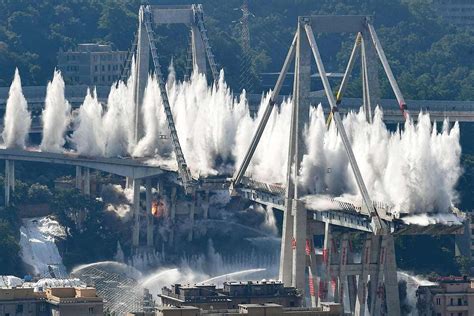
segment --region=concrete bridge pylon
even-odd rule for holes
[[[267,123],[290,65],[294,61],[293,101],[291,119],[281,252],[279,278],[287,285],[295,286],[303,294],[309,288],[312,306],[317,306],[323,301],[333,301],[343,304],[345,292],[349,293],[350,310],[352,314],[362,316],[368,310],[370,315],[400,315],[400,309],[393,238],[388,223],[382,218],[370,197],[339,113],[347,83],[358,56],[361,60],[363,106],[367,121],[372,122],[372,109],[379,101],[378,73],[375,62],[378,56],[398,101],[404,119],[408,117],[407,108],[372,24],[371,16],[299,16],[296,33],[270,99],[242,162],[232,178],[230,188],[232,192],[237,192],[244,181],[244,176]],[[314,59],[330,108],[327,124],[335,124],[344,148],[362,199],[361,213],[368,216],[372,234],[368,234],[363,250],[361,263],[354,263],[352,253],[348,252],[348,245],[357,230],[339,232],[330,222],[323,222],[325,227],[314,230],[312,220],[301,198],[305,193],[300,183],[302,158],[305,150],[303,129],[309,118],[309,112],[311,92],[311,60]],[[356,37],[354,46],[340,86],[335,97],[324,66],[313,31],[320,33],[355,33]],[[323,236],[322,253],[317,253],[314,244],[314,235]],[[305,279],[308,272],[308,284]]]

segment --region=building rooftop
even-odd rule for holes
[[[88,43],[78,44],[76,51],[79,52],[110,52],[113,50],[112,49],[111,45],[107,44]]]

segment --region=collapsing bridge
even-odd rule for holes
[[[344,309],[356,315],[364,315],[367,309],[370,315],[400,315],[400,309],[394,245],[394,235],[406,233],[453,233],[460,225],[454,225],[446,230],[434,226],[410,230],[382,203],[374,203],[370,197],[342,122],[339,110],[343,103],[343,97],[349,77],[359,53],[361,58],[363,99],[363,108],[368,122],[372,122],[372,109],[377,103],[378,78],[375,61],[378,56],[399,104],[401,115],[407,120],[409,116],[407,106],[390,67],[376,32],[369,16],[309,16],[299,17],[297,31],[267,106],[242,163],[233,176],[230,186],[232,192],[271,206],[284,209],[284,215],[279,278],[285,283],[304,291],[308,288],[313,307],[326,300],[345,304],[344,296],[348,295],[348,306]],[[330,115],[326,124],[335,124],[345,150],[363,202],[358,206],[334,199],[322,207],[309,212],[304,200],[304,191],[300,185],[302,159],[305,146],[303,137],[304,127],[308,120],[310,101],[311,55],[314,57],[330,108]],[[284,79],[293,60],[295,64],[293,92],[293,99],[286,187],[282,189],[245,178],[245,173],[256,150],[281,88]],[[356,40],[342,81],[335,98],[327,76],[314,35],[314,31],[322,33],[356,33]],[[361,254],[361,262],[355,262],[351,241],[356,232],[367,232]],[[321,254],[315,251],[314,235],[324,235]],[[310,279],[305,282],[306,270]]]
[[[197,70],[204,71],[207,57],[213,76],[217,78],[216,66],[208,41],[202,17],[202,8],[198,5],[182,7],[144,6],[140,8],[138,33],[125,69],[124,77],[129,75],[132,54],[136,56],[135,80],[133,85],[135,102],[134,133],[135,140],[139,140],[143,133],[141,110],[151,55],[163,102],[164,110],[177,165],[178,181],[195,203],[197,192],[229,188],[233,194],[284,211],[284,218],[280,267],[280,279],[287,285],[293,285],[303,292],[309,290],[312,304],[317,305],[322,301],[330,300],[344,304],[344,296],[348,296],[349,302],[345,308],[357,315],[364,315],[366,308],[371,315],[400,315],[393,235],[413,233],[454,233],[459,226],[454,224],[448,227],[437,225],[414,228],[406,224],[385,204],[372,201],[359,168],[341,119],[340,110],[350,74],[359,54],[362,68],[363,106],[367,121],[372,122],[372,109],[377,103],[378,87],[376,61],[378,55],[397,99],[404,118],[408,118],[407,107],[371,22],[371,16],[321,16],[299,17],[297,30],[274,90],[242,163],[231,179],[197,179],[192,177],[181,147],[159,62],[154,26],[161,23],[184,23],[190,25],[193,41],[193,64]],[[310,101],[311,54],[314,58],[330,108],[330,118],[326,124],[335,124],[351,166],[362,200],[360,205],[332,198],[326,208],[310,207],[299,184],[301,164],[304,151],[303,129],[308,120]],[[244,176],[254,154],[276,102],[283,80],[294,59],[295,65],[294,87],[286,183],[284,187],[260,183]],[[133,189],[134,203],[133,246],[140,246],[140,223],[141,217],[139,201],[140,182],[144,180],[146,184],[147,221],[150,221],[151,195],[150,179],[167,170],[162,166],[152,166],[142,162],[132,160],[121,163],[121,159],[72,157],[62,154],[37,153],[25,156],[25,151],[13,151],[5,150],[0,152],[6,161],[6,195],[14,186],[14,160],[31,160],[78,165],[78,186],[88,187],[89,167],[129,177],[129,185]],[[357,34],[353,50],[341,84],[335,98],[326,73],[313,32],[340,32]],[[355,262],[355,252],[350,246],[354,233],[367,233],[361,253],[361,262]],[[314,235],[324,236],[320,253],[314,241]],[[152,234],[147,230],[147,245],[153,247]],[[306,283],[306,272],[309,277]]]

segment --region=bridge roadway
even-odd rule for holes
[[[419,111],[429,112],[432,121],[442,121],[448,117],[450,121],[469,122],[474,122],[474,101],[451,101],[429,100],[406,100],[410,111],[414,120],[417,120]],[[403,122],[403,117],[399,109],[397,101],[393,99],[382,99],[379,104],[383,108],[384,116],[384,121],[388,123],[398,123]],[[358,98],[344,98],[339,110],[343,115],[350,111],[358,111],[362,104],[362,99]],[[326,97],[319,91],[311,92],[311,104],[316,105],[321,103],[326,114],[328,114],[330,107]],[[251,94],[247,96],[249,101],[250,109],[253,113],[257,112],[262,95],[256,94]],[[288,96],[279,96],[276,103],[281,103],[283,100],[288,98]]]
[[[85,168],[85,170],[93,169],[125,177],[134,181],[149,178],[177,171],[165,164],[155,165],[150,158],[132,158],[128,157],[118,158],[90,157],[81,156],[72,152],[57,153],[43,152],[33,149],[24,150],[14,149],[0,149],[0,159],[5,160],[7,170],[10,162],[18,161],[37,162],[68,165]],[[370,217],[362,212],[360,207],[350,203],[330,198],[322,197],[334,205],[334,209],[321,211],[308,209],[308,216],[315,221],[324,222],[343,227],[356,229],[360,231],[372,232]],[[262,183],[246,178],[237,190],[238,195],[246,199],[284,212],[284,188],[278,185]],[[382,203],[373,203],[394,234],[424,234],[428,231],[432,231],[438,234],[450,234],[459,232],[463,225],[431,225],[427,226],[405,225],[402,220],[392,215],[388,207]],[[229,182],[227,176],[197,179],[197,190],[206,191],[212,191],[229,189]],[[10,192],[6,189],[5,195],[9,197]],[[5,173],[9,173],[14,175],[14,171],[10,170]]]
[[[148,163],[150,159],[141,158],[141,159],[133,158],[113,158],[91,157],[81,156],[72,152],[57,153],[43,152],[32,149],[27,150],[11,149],[0,149],[0,159],[11,161],[19,161],[38,162],[76,166],[98,170],[117,175],[134,179],[139,179],[161,175],[165,171],[173,171],[165,166],[155,166]]]
[[[421,110],[430,112],[432,121],[441,121],[448,117],[451,121],[468,122],[474,122],[474,101],[451,101],[429,100],[407,100],[408,107],[411,112],[414,119],[416,120],[418,112]],[[46,86],[24,86],[23,92],[28,102],[29,108],[33,114],[32,133],[41,133],[41,123],[39,115],[44,107],[46,92]],[[402,118],[396,100],[390,99],[382,99],[380,103],[384,110],[384,120],[389,123],[402,122]],[[73,108],[79,107],[83,102],[88,86],[84,85],[78,85],[74,86],[66,86],[65,93],[66,98],[71,104]],[[339,111],[344,114],[349,110],[359,110],[363,100],[359,98],[344,98]],[[322,103],[326,113],[330,106],[321,91],[312,92],[311,101],[312,105]],[[98,86],[92,88],[96,91],[99,101],[106,104],[110,88],[109,86]],[[254,114],[257,111],[261,100],[261,94],[248,94],[250,109]],[[0,112],[4,112],[8,96],[9,87],[0,87]],[[279,103],[289,96],[279,96],[278,101]]]

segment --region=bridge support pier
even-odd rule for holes
[[[309,119],[311,71],[311,51],[309,41],[305,34],[304,24],[298,23],[296,46],[293,103],[292,109],[288,159],[288,170],[283,228],[280,265],[280,278],[286,286],[291,285],[297,288],[303,292],[306,287],[305,280],[305,241],[307,237],[307,212],[305,207],[300,200],[301,190],[298,179],[302,160],[305,149],[304,136],[304,125]]]
[[[76,174],[75,187],[80,190],[82,194],[89,195],[90,195],[91,191],[90,170],[90,168],[80,167],[82,166],[76,166]]]
[[[91,189],[90,172],[90,168],[84,168],[84,176],[83,193],[86,195],[90,195],[91,193]]]
[[[170,214],[169,214],[172,225],[172,229],[170,230],[169,243],[172,244],[173,244],[174,240],[174,235],[176,211],[177,193],[177,188],[173,186],[171,189],[170,204]]]
[[[393,236],[389,235],[379,236],[367,234],[360,255],[360,262],[355,262],[353,252],[351,240],[356,236],[348,232],[337,232],[331,224],[325,223],[322,254],[316,254],[313,243],[313,232],[308,232],[308,238],[306,242],[306,249],[311,305],[315,306],[325,301],[332,301],[342,304],[345,310],[356,316],[375,315],[400,315],[400,308]],[[348,294],[348,299],[343,298]],[[349,306],[344,306],[345,301]]]
[[[203,203],[201,203],[203,211],[203,219],[208,219],[209,215],[209,192],[207,189],[204,194],[204,196],[201,201]]]
[[[146,208],[147,230],[147,246],[149,247],[153,247],[154,245],[154,240],[153,236],[154,228],[153,222],[152,205],[152,190],[151,179],[147,178],[145,182],[146,190]]]
[[[134,130],[133,139],[136,144],[144,134],[143,127],[142,106],[145,89],[147,83],[149,71],[150,46],[145,24],[145,7],[141,5],[139,12],[139,26],[137,36],[138,36],[135,73],[135,84],[133,90],[133,94],[135,103],[134,120]]]
[[[11,193],[15,191],[15,164],[14,160],[5,160],[5,175],[4,179],[5,197],[4,195],[5,206],[10,206],[11,198]]]
[[[82,193],[82,167],[78,166],[76,166],[76,174],[75,185],[76,189],[80,190]]]
[[[133,193],[132,204],[133,216],[132,239],[132,245],[135,249],[139,246],[140,226],[140,217],[141,213],[140,208],[140,183],[141,183],[140,179],[134,179],[133,182],[132,187]]]
[[[192,199],[190,210],[189,218],[190,222],[190,230],[188,234],[188,241],[191,242],[193,238],[194,221],[195,217],[196,198],[196,194],[193,194]]]
[[[192,47],[193,69],[197,68],[199,73],[204,74],[208,73],[207,72],[206,59],[206,55],[204,45],[204,43],[202,39],[201,34],[196,24],[191,24]],[[218,78],[213,78],[216,80]]]

